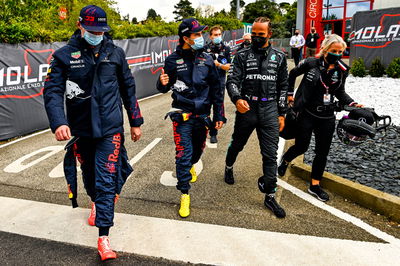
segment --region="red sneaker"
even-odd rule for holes
[[[98,238],[98,252],[100,256],[102,261],[110,259],[115,259],[117,256],[117,254],[111,249],[109,237],[107,236],[102,236]]]
[[[92,207],[88,220],[88,224],[91,226],[95,226],[96,210],[95,203],[92,202]]]

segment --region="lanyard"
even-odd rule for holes
[[[322,85],[323,85],[326,90],[326,94],[329,94],[329,86],[326,85],[323,81],[321,76],[320,75],[320,80]]]

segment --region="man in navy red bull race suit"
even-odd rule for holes
[[[190,186],[189,182],[195,182],[197,178],[194,167],[194,164],[198,162],[204,149],[208,128],[213,126],[209,117],[210,113],[211,105],[213,105],[213,118],[215,122],[215,129],[220,129],[225,121],[223,102],[223,92],[219,78],[218,72],[212,57],[204,51],[204,40],[201,32],[206,29],[206,26],[201,26],[196,19],[191,18],[183,20],[178,29],[179,35],[179,44],[175,52],[166,58],[165,65],[157,84],[157,89],[161,92],[165,93],[172,89],[172,108],[168,114],[173,122],[174,138],[176,149],[176,173],[178,181],[176,188],[182,192],[179,213],[180,217],[186,217],[190,215],[190,199],[189,192]]]
[[[82,174],[85,188],[93,203],[88,223],[99,228],[98,251],[102,260],[116,258],[116,253],[111,249],[108,236],[110,227],[113,226],[114,210],[114,205],[126,179],[133,170],[128,163],[124,143],[122,103],[127,111],[129,121],[132,141],[140,140],[143,120],[135,94],[135,82],[126,60],[124,51],[115,45],[109,36],[104,33],[110,30],[107,21],[106,13],[99,7],[91,5],[83,8],[80,13],[77,30],[66,45],[55,52],[53,56],[45,83],[44,95],[45,105],[51,129],[58,141],[68,140],[74,136],[67,146],[67,153],[64,162],[64,168],[70,192],[69,196],[76,207],[76,157],[81,164]],[[66,117],[64,110],[64,98],[66,109]]]

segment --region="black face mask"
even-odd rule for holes
[[[315,33],[315,30],[312,30],[311,33]]]
[[[242,43],[244,43],[244,47],[245,45],[246,47],[250,45],[251,44],[250,40],[246,40]]]
[[[268,39],[266,37],[256,36],[251,36],[252,41],[252,45],[256,48],[258,49],[263,47],[266,43]]]
[[[336,54],[328,52],[328,53],[325,57],[326,62],[329,64],[334,64],[338,62],[342,57],[342,55],[340,54]]]
[[[296,36],[300,34],[296,32],[295,34]]]

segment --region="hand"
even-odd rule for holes
[[[289,96],[287,97],[288,105],[289,107],[293,107],[294,103],[294,99],[293,96]]]
[[[239,111],[241,113],[245,113],[250,110],[250,109],[249,105],[246,100],[240,99],[236,101],[236,105],[237,111]]]
[[[57,141],[61,141],[68,140],[71,138],[71,132],[69,126],[65,125],[62,125],[58,127],[55,132],[55,137]]]
[[[348,105],[351,107],[363,108],[365,106],[363,104],[359,104],[355,102],[352,102],[352,103]]]
[[[221,129],[224,123],[223,121],[217,121],[215,127],[215,129],[219,130],[220,129]]]
[[[135,142],[139,140],[142,134],[141,133],[141,128],[139,127],[131,127],[131,131],[130,129],[131,135],[131,139]]]
[[[284,129],[285,123],[285,118],[284,116],[280,116],[278,117],[279,125],[279,132],[280,132]]]
[[[162,67],[162,72],[159,79],[162,85],[165,86],[168,84],[169,80],[169,78],[168,74],[165,74],[165,72],[163,68]]]

